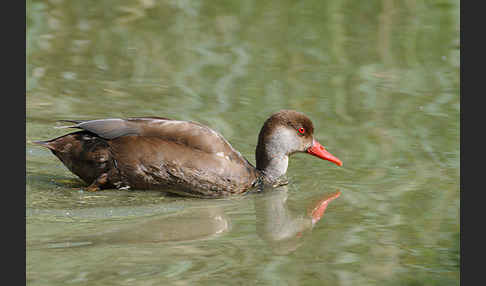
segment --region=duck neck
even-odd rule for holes
[[[286,155],[270,158],[261,166],[257,163],[257,168],[263,175],[264,182],[271,183],[275,182],[284,175],[285,175],[287,170],[288,164],[288,156]]]
[[[285,175],[288,167],[289,155],[290,153],[282,137],[286,135],[281,132],[276,132],[272,134],[265,134],[264,129],[261,130],[259,137],[258,144],[256,150],[256,167],[263,175],[265,182],[270,183],[276,182],[281,177]]]

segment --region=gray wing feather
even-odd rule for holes
[[[58,120],[61,122],[65,122],[74,123],[78,124],[84,122],[89,121],[91,120]]]
[[[139,130],[136,125],[130,124],[126,120],[120,119],[102,119],[98,120],[83,121],[77,122],[73,120],[68,122],[78,123],[71,127],[78,128],[94,133],[99,136],[105,139],[113,139],[118,137],[133,134],[131,135],[139,134]]]

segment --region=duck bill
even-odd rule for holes
[[[309,148],[307,149],[307,153],[308,153],[319,158],[330,161],[334,163],[339,166],[343,166],[341,160],[334,156],[325,149],[318,141],[314,140],[313,145]]]

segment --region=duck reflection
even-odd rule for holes
[[[110,233],[103,235],[103,240],[111,242],[127,243],[164,242],[189,241],[193,240],[206,239],[222,234],[230,229],[230,225],[228,217],[224,214],[223,209],[218,207],[210,207],[197,209],[191,208],[190,211],[183,211],[182,213],[167,217],[150,218],[127,227],[116,229]]]
[[[316,198],[312,199],[305,213],[300,214],[290,211],[286,202],[288,195],[288,191],[287,186],[283,186],[276,189],[265,192],[260,196],[255,196],[255,204],[257,224],[257,234],[264,240],[265,240],[276,254],[287,254],[297,249],[302,243],[305,236],[309,235],[315,224],[322,218],[327,207],[330,202],[340,196],[341,192],[339,191],[323,194]]]
[[[228,218],[224,213],[222,208],[213,206],[206,208],[190,208],[186,211],[182,211],[174,215],[151,217],[142,219],[138,218],[135,222],[131,221],[109,227],[93,235],[78,237],[73,237],[68,240],[64,239],[60,242],[52,242],[48,244],[48,248],[60,248],[88,246],[103,243],[115,244],[138,243],[155,243],[168,242],[187,241],[203,239],[208,239],[226,232],[230,229],[230,222]]]
[[[113,226],[88,237],[82,237],[73,238],[63,242],[49,243],[48,248],[82,247],[100,243],[153,243],[183,241],[206,239],[228,232],[231,225],[229,217],[224,213],[224,208],[222,204],[210,204],[203,207],[188,207],[186,211],[182,211],[174,215],[168,216],[160,216],[148,218],[134,222],[125,222],[120,225]],[[321,195],[318,199],[312,201],[307,211],[297,215],[289,210],[286,202],[288,194],[287,185],[270,190],[253,194],[256,216],[257,235],[268,243],[276,254],[285,254],[296,250],[302,242],[304,236],[308,235],[313,227],[322,217],[327,207],[328,203],[339,196],[340,192]]]

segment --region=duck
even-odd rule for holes
[[[277,186],[289,183],[284,179],[288,167],[289,157],[296,153],[305,153],[342,166],[342,161],[326,150],[314,137],[314,127],[312,121],[301,112],[285,109],[274,113],[265,121],[259,133],[255,152],[256,166],[252,164],[236,150],[232,146],[220,133],[198,122],[178,120],[161,117],[142,117],[97,119],[91,120],[60,120],[70,124],[59,128],[73,128],[78,130],[47,141],[34,141],[33,143],[47,148],[74,174],[88,184],[87,191],[95,191],[108,189],[162,190],[175,195],[205,198],[219,198],[246,193],[251,190],[263,186]]]

